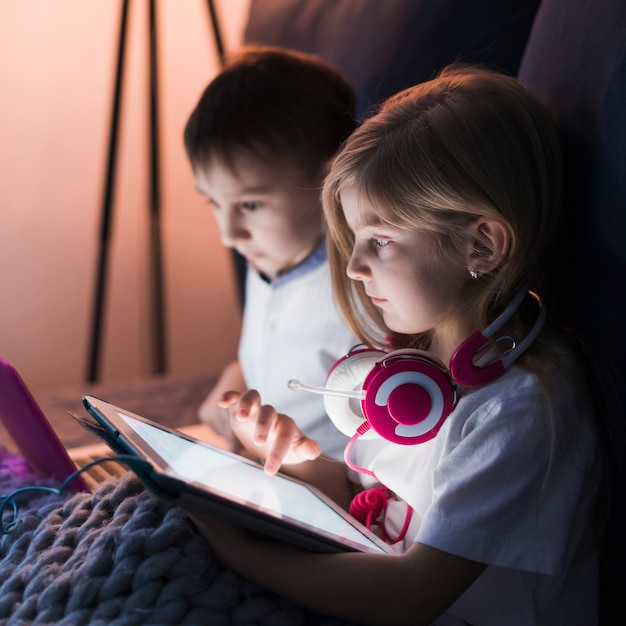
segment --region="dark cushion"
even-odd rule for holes
[[[622,0],[544,0],[536,20],[519,73],[519,78],[555,109],[562,124],[570,173],[570,195],[567,207],[572,236],[577,237],[571,264],[562,272],[562,281],[567,290],[569,313],[597,348],[598,355],[626,374],[626,2]]]
[[[569,168],[568,226],[563,233],[564,254],[553,277],[558,279],[558,295],[562,310],[586,338],[598,365],[598,386],[604,393],[607,404],[604,415],[610,443],[611,470],[614,481],[614,507],[609,527],[607,556],[608,564],[603,582],[603,619],[610,625],[612,611],[623,613],[623,599],[626,592],[626,509],[624,505],[626,490],[626,444],[624,404],[620,397],[626,374],[626,1],[617,0],[544,0],[538,13],[519,72],[519,78],[556,110],[562,125]]]
[[[351,82],[357,94],[359,116],[363,117],[373,105],[404,88],[430,78],[445,65],[457,60],[482,64],[516,75],[539,0],[259,0],[252,0],[244,38],[245,42],[286,47],[316,54],[342,71]]]

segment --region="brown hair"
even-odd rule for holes
[[[316,171],[334,156],[340,144],[354,128],[355,95],[348,81],[336,70],[314,56],[290,50],[266,46],[249,46],[241,49],[229,59],[223,70],[206,88],[189,118],[184,131],[184,140],[187,153],[193,167],[204,164],[215,157],[230,165],[233,155],[242,151],[260,159],[272,159],[296,164],[309,171]]]

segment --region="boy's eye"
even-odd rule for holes
[[[260,202],[252,201],[241,202],[241,207],[246,210],[250,211],[254,211],[261,207],[261,203]]]

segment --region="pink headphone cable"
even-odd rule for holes
[[[347,466],[353,470],[359,473],[365,474],[377,479],[374,473],[371,471],[362,467],[358,466],[351,461],[349,457],[352,447],[358,438],[369,430],[371,425],[365,420],[357,429],[354,435],[349,440],[344,449],[344,460]]]
[[[407,503],[407,511],[404,524],[399,534],[395,539],[391,540],[387,535],[384,523],[389,499],[393,494],[386,486],[367,489],[355,495],[349,507],[349,513],[371,531],[373,526],[378,526],[380,538],[391,545],[395,544],[403,540],[407,532],[412,516],[413,510]],[[349,459],[349,453],[357,438],[371,428],[368,422],[364,422],[349,441],[344,450],[344,459],[347,465],[356,472],[366,474],[378,480],[372,471],[356,465]]]

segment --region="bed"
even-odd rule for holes
[[[94,486],[92,493],[46,493],[34,490],[19,495],[19,524],[9,533],[0,535],[0,624],[12,625],[49,624],[82,625],[217,624],[301,625],[314,624],[341,625],[347,622],[312,613],[238,577],[220,565],[186,513],[173,503],[161,499],[146,490],[131,472],[123,471]],[[95,437],[77,425],[67,412],[84,413],[80,398],[87,392],[173,427],[184,427],[197,423],[196,408],[211,387],[214,379],[200,377],[189,379],[156,378],[124,384],[90,386],[62,389],[38,395],[37,402],[71,452],[102,447]],[[0,451],[0,493],[8,494],[22,487],[40,486],[56,488],[59,484],[35,473],[5,436]]]

